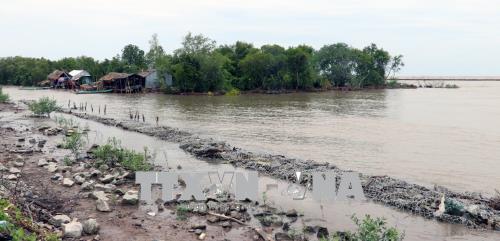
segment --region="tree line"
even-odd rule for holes
[[[404,66],[401,55],[392,56],[389,52],[373,44],[359,50],[344,43],[326,45],[317,50],[310,46],[302,45],[286,48],[275,44],[256,47],[250,43],[239,41],[230,45],[217,45],[216,41],[200,34],[196,35],[189,33],[182,40],[182,47],[171,53],[166,53],[160,43],[155,33],[149,42],[150,47],[147,52],[132,44],[126,45],[119,55],[100,61],[88,56],[63,58],[55,61],[43,58],[9,57],[0,58],[0,84],[23,85],[35,85],[55,69],[69,70],[76,69],[86,69],[97,79],[109,72],[122,72],[133,73],[150,68],[156,69],[160,74],[169,73],[173,76],[173,85],[169,89],[181,92],[226,92],[234,89],[245,90],[304,90],[316,88],[345,87],[355,88],[376,87],[385,85],[387,80]]]

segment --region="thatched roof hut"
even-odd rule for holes
[[[99,78],[98,86],[104,89],[111,89],[117,92],[136,92],[141,91],[145,86],[145,78],[137,74],[119,73],[115,72],[111,72]]]
[[[70,78],[69,74],[67,72],[60,70],[55,70],[47,76],[47,79],[52,81],[56,81],[62,77],[65,78]]]

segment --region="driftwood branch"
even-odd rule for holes
[[[215,216],[221,218],[230,220],[245,226],[247,226],[253,229],[263,240],[268,241],[272,241],[275,240],[271,237],[265,234],[261,229],[252,227],[245,223],[237,219],[224,215],[216,213],[210,212],[207,213],[210,215]]]

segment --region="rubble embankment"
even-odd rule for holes
[[[371,176],[361,174],[362,184],[366,197],[375,202],[431,219],[435,219],[444,222],[462,224],[471,228],[500,230],[500,221],[499,198],[484,197],[480,193],[458,192],[449,190],[438,186],[430,188],[386,176]],[[165,126],[161,126],[130,120],[117,120],[113,118],[91,115],[71,110],[63,110],[62,112],[81,118],[155,137],[167,141],[179,143],[181,148],[199,158],[213,161],[220,160],[228,162],[235,166],[252,170],[280,179],[295,180],[295,172],[301,171],[303,176],[301,184],[312,183],[312,172],[334,171],[339,174],[345,171],[329,163],[321,163],[310,160],[304,160],[277,155],[250,152],[210,138],[202,138],[188,132]],[[445,210],[438,211],[439,207],[444,205]]]

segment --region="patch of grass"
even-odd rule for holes
[[[122,147],[120,141],[115,138],[110,138],[106,144],[100,146],[93,151],[93,154],[96,160],[96,164],[98,167],[105,164],[111,167],[116,166],[117,162],[125,168],[132,171],[147,171],[152,169],[152,165],[148,161],[148,155],[146,150],[144,154],[132,150],[126,149]]]
[[[188,214],[190,210],[188,206],[184,205],[177,205],[176,208],[176,219],[178,220],[182,220],[182,221],[187,219],[187,214]]]
[[[354,214],[352,217],[353,222],[357,225],[357,232],[348,232],[344,233],[343,237],[337,234],[331,236],[327,238],[324,237],[319,239],[321,241],[338,241],[342,240],[357,241],[400,241],[404,239],[404,233],[400,233],[396,228],[392,227],[387,227],[386,219],[380,218],[373,218],[369,215],[366,215],[363,220],[358,219]]]
[[[9,95],[4,93],[3,92],[2,88],[0,86],[0,103],[4,103],[8,101],[9,99]]]
[[[78,126],[78,123],[76,122],[71,118],[66,118],[63,116],[56,116],[55,119],[55,121],[59,127],[63,129],[66,133],[70,128],[71,130],[74,126]]]
[[[6,199],[0,199],[0,233],[1,233],[12,238],[7,240],[20,241],[34,241],[38,240],[53,241],[57,241],[62,240],[54,233],[48,232],[44,230],[38,226],[29,218],[24,215],[21,210],[16,207],[10,202]]]
[[[29,104],[29,108],[33,113],[34,114],[38,116],[46,116],[50,117],[50,113],[55,111],[59,109],[59,107],[58,107],[55,99],[52,99],[48,97],[42,97],[40,99]]]
[[[74,156],[76,161],[77,160],[78,160],[80,153],[83,149],[85,146],[87,142],[84,138],[84,134],[81,133],[77,131],[75,131],[69,136],[67,136],[63,139],[62,148],[67,149],[69,149]]]

